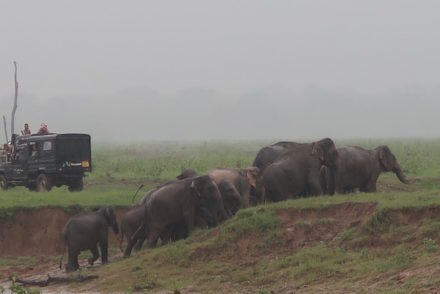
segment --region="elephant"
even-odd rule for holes
[[[407,179],[403,173],[399,164],[396,158],[388,146],[382,145],[384,146],[379,146],[372,150],[367,150],[358,146],[338,148],[339,160],[336,178],[337,178],[337,185],[336,189],[338,193],[348,193],[353,192],[357,189],[362,192],[376,192],[377,179],[382,172],[394,172],[399,180],[405,184],[410,184],[414,183],[416,179]],[[331,172],[332,171],[324,170],[324,176],[326,179]]]
[[[129,243],[137,229],[141,225],[144,212],[144,205],[139,204],[134,206],[121,218],[120,225],[121,234],[120,239],[120,249],[123,253],[122,244],[125,236],[128,243]],[[140,249],[145,238],[145,235],[139,239],[136,245],[135,250]]]
[[[282,155],[290,150],[290,149],[305,145],[304,143],[291,142],[285,141],[281,141],[276,143],[269,146],[264,147],[260,149],[256,156],[252,165],[253,166],[257,167],[262,170],[273,162]]]
[[[242,198],[240,194],[234,185],[229,181],[223,181],[217,184],[217,185],[223,201],[224,207],[225,210],[229,218],[236,214],[240,207],[241,206]]]
[[[192,169],[184,169],[177,177],[176,175],[176,179],[180,180],[183,179],[197,177],[198,175],[198,173]],[[166,182],[147,192],[141,199],[139,203],[140,204],[145,204],[151,193],[152,192],[159,188],[172,182],[174,181],[172,180]],[[134,195],[133,199],[133,201],[135,197]]]
[[[66,266],[66,271],[69,272],[79,269],[78,256],[82,250],[90,250],[93,256],[88,259],[88,263],[91,265],[99,258],[98,243],[101,251],[101,257],[102,263],[108,262],[108,227],[111,227],[114,233],[118,235],[118,225],[113,208],[107,206],[88,213],[84,213],[71,217],[66,224],[63,230],[64,246],[63,253],[60,260],[60,270],[62,267],[62,261],[66,247],[68,247],[68,262]]]
[[[121,236],[119,245],[121,252],[123,252],[122,245],[125,236],[128,244],[129,243],[137,229],[141,226],[144,214],[145,205],[134,205],[121,219],[120,224]],[[160,236],[161,244],[166,244],[170,242],[186,238],[188,235],[188,231],[183,223],[174,223],[176,224],[171,224],[166,227]],[[196,224],[197,228],[204,228],[214,226],[215,220],[206,208],[200,208],[197,215]],[[137,243],[133,246],[135,250],[140,250],[146,237],[145,234],[139,236]]]
[[[235,200],[237,194],[240,197],[239,200],[240,203],[239,208],[246,208],[250,206],[250,201],[251,187],[255,188],[260,170],[258,167],[250,167],[242,169],[217,168],[213,170],[208,173],[211,178],[219,185],[225,185],[221,188],[224,190],[225,195],[223,198],[228,198],[229,207],[226,208],[236,212],[237,209],[233,208]],[[224,183],[229,182],[230,184]]]
[[[221,195],[226,213],[227,213],[228,217],[232,217],[239,209],[243,202],[242,197],[236,187],[231,181],[236,182],[241,175],[240,170],[232,169],[220,169],[220,168],[212,171],[209,175],[213,178],[217,185]],[[197,172],[191,169],[184,169],[181,174],[177,176],[178,179],[182,179],[189,178],[197,176]],[[228,177],[221,176],[220,173],[228,173]],[[246,183],[242,183],[240,187],[242,186],[246,187]],[[252,167],[250,172],[252,172]]]
[[[323,165],[327,166],[332,172],[328,178],[329,182],[328,186],[334,187],[336,179],[334,175],[338,168],[338,153],[333,142],[330,138],[326,138],[319,141],[310,143],[300,144],[292,148],[264,169],[257,185],[257,189],[262,196],[263,200],[275,201],[279,201],[298,196],[317,195],[323,194],[325,190],[323,185],[323,181],[321,169]],[[334,191],[328,191],[332,195]]]
[[[167,226],[177,224],[184,223],[185,227],[189,235],[196,225],[197,215],[201,207],[208,209],[211,215],[216,216],[219,210],[221,218],[220,221],[227,219],[227,215],[224,209],[222,200],[217,185],[209,176],[205,175],[194,178],[190,178],[171,182],[151,192],[151,195],[144,205],[144,213],[142,223],[128,244],[124,252],[124,257],[130,256],[133,246],[141,236],[147,236],[147,243],[148,247],[155,247],[158,239],[162,233],[166,231]]]

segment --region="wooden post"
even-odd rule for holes
[[[5,116],[3,114],[3,122],[5,135],[6,139],[6,143],[7,143],[9,139],[8,136],[6,122]]]
[[[11,141],[14,134],[14,124],[15,114],[17,107],[18,88],[17,73],[17,65],[16,61],[14,61],[15,75],[14,73],[15,87],[15,91],[14,102],[11,119]]]

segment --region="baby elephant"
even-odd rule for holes
[[[63,230],[64,244],[63,253],[60,262],[60,270],[62,267],[62,260],[64,255],[66,244],[68,248],[68,262],[66,266],[66,271],[68,272],[77,270],[79,268],[78,257],[81,251],[90,250],[93,256],[88,259],[88,263],[91,265],[99,258],[99,254],[97,245],[100,244],[102,264],[108,262],[108,226],[112,227],[114,233],[118,235],[118,226],[113,208],[109,207],[104,207],[94,211],[77,215],[69,219]]]

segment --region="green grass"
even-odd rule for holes
[[[380,193],[362,193],[294,199],[278,203],[262,205],[244,210],[218,228],[194,232],[188,239],[152,250],[143,250],[130,259],[116,261],[92,270],[107,278],[94,281],[93,289],[128,292],[193,289],[197,292],[233,293],[238,291],[258,293],[283,292],[284,288],[307,293],[322,292],[409,293],[419,289],[426,292],[440,287],[440,279],[427,273],[417,273],[419,268],[432,268],[435,273],[440,260],[439,241],[440,217],[432,216],[424,218],[415,223],[399,223],[395,218],[396,211],[403,216],[440,207],[440,140],[334,140],[338,146],[355,145],[372,148],[385,144],[390,147],[408,177],[418,177],[422,180],[411,187],[400,184],[394,174],[381,174],[380,181],[402,188]],[[176,142],[110,146],[96,145],[93,150],[93,172],[86,179],[86,189],[79,193],[69,193],[66,188],[56,188],[48,193],[34,193],[22,188],[15,188],[0,194],[0,217],[10,217],[15,209],[22,207],[54,206],[66,208],[105,205],[123,206],[131,204],[131,198],[140,182],[146,183],[149,188],[144,188],[144,192],[161,181],[172,179],[184,168],[193,168],[202,174],[216,167],[244,167],[251,164],[259,148],[273,142],[263,141],[248,142]],[[358,226],[350,227],[341,232],[333,242],[323,242],[295,250],[289,251],[280,231],[283,226],[277,216],[277,211],[294,208],[298,210],[319,209],[347,202],[368,202],[377,203],[376,210],[366,222]],[[304,231],[321,226],[331,226],[333,222],[331,216],[299,221],[293,226]],[[401,282],[387,278],[406,270],[415,270],[414,274]],[[7,265],[13,260],[0,260],[0,264]]]
[[[99,186],[79,193],[71,193],[65,188],[57,188],[50,192],[44,193],[40,193],[32,192],[24,188],[20,187],[8,190],[6,193],[0,193],[0,219],[10,219],[16,209],[40,207],[57,207],[65,209],[67,212],[69,209],[80,210],[86,208],[108,205],[117,206],[127,206],[131,205],[131,200],[136,190],[136,186],[130,187],[114,187],[110,188],[103,186]],[[138,201],[149,188],[144,188],[137,197]]]
[[[258,150],[263,146],[272,143],[267,141],[225,142],[212,141],[208,142],[169,142],[111,146],[98,145],[93,148],[93,172],[85,179],[86,187],[82,193],[69,193],[66,188],[55,188],[49,193],[38,194],[22,188],[13,188],[5,192],[0,192],[0,208],[40,206],[49,205],[65,207],[71,205],[99,205],[105,203],[113,205],[126,205],[140,183],[145,183],[150,188],[163,181],[175,178],[183,168],[192,168],[202,174],[216,167],[243,167],[251,165]],[[399,161],[404,171],[410,176],[419,176],[422,180],[412,187],[418,190],[440,190],[440,184],[440,140],[402,140],[387,142]],[[338,146],[353,145],[359,145],[370,148],[387,143],[383,140],[373,140],[341,141],[335,140]],[[437,194],[428,191],[418,196],[422,202],[428,202]],[[381,176],[382,181],[397,183],[395,175],[388,173]],[[366,193],[362,198],[366,200],[369,196]]]
[[[440,261],[440,255],[437,249],[437,241],[428,237],[423,237],[426,232],[431,232],[439,220],[428,220],[419,224],[398,225],[394,222],[392,229],[388,223],[388,230],[372,230],[360,228],[349,228],[341,233],[340,242],[320,242],[315,245],[290,252],[285,250],[284,242],[275,242],[266,247],[261,245],[275,237],[280,224],[274,213],[280,209],[304,208],[303,199],[287,201],[281,208],[279,203],[243,210],[234,218],[225,223],[221,228],[195,232],[189,239],[152,250],[145,249],[132,258],[113,263],[104,268],[99,269],[99,273],[107,277],[106,282],[118,279],[118,290],[143,289],[171,289],[174,282],[179,281],[179,288],[194,287],[202,292],[209,291],[225,293],[239,289],[257,293],[260,289],[278,292],[285,285],[294,282],[295,287],[317,289],[323,284],[334,290],[344,289],[353,291],[362,285],[374,283],[375,277],[387,277],[408,269]],[[385,280],[372,292],[389,290],[413,291],[425,285],[439,285],[439,280],[425,280],[424,275],[420,274],[400,284]],[[378,233],[380,238],[397,238],[402,241],[378,248],[365,245],[360,248],[347,247],[354,238],[364,237],[367,245],[369,239],[378,237]],[[256,246],[249,247],[245,253],[237,253],[237,246],[243,242],[259,242]],[[317,218],[307,226],[329,225],[328,220]],[[386,214],[392,209],[387,207],[376,209]],[[99,283],[95,286],[104,291],[108,286]],[[395,208],[391,211],[406,211],[401,208]],[[325,209],[325,206],[315,206],[315,209]],[[407,240],[406,235],[419,241]],[[363,226],[367,228],[372,225],[367,222]],[[127,278],[124,273],[130,273]]]

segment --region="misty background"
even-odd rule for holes
[[[259,1],[251,0],[193,1],[4,1],[0,11],[0,115],[6,115],[9,133],[14,91],[13,60],[18,61],[19,98],[15,122],[17,134],[27,121],[34,133],[43,121],[52,132],[89,132],[96,141],[195,140],[222,139],[314,139],[328,136],[334,138],[377,138],[440,137],[438,113],[440,106],[440,32],[440,1],[373,0],[367,1]],[[5,141],[2,126],[0,141]]]

